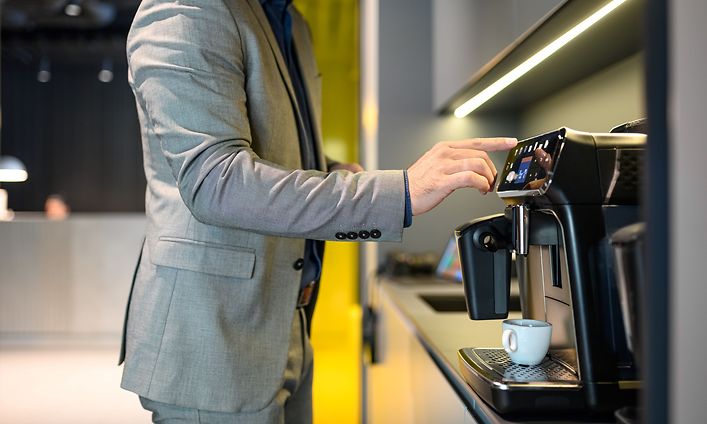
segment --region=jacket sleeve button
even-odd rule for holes
[[[368,239],[370,237],[370,233],[367,231],[363,230],[358,233],[360,234],[358,234],[361,239]]]
[[[352,231],[347,234],[347,238],[350,240],[356,240],[358,238],[358,234],[357,233]]]
[[[303,268],[304,263],[304,259],[303,258],[299,258],[294,262],[293,267],[294,269],[299,271],[300,270]]]
[[[376,239],[380,238],[382,234],[381,233],[378,229],[374,229],[370,231],[370,236],[375,239]]]
[[[335,238],[339,240],[345,240],[347,237],[348,236],[344,233],[342,232],[338,232],[335,234]]]

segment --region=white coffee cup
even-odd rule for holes
[[[509,319],[503,321],[502,326],[503,330],[502,337],[502,341],[504,349],[508,354],[511,360],[515,363],[523,365],[536,365],[542,362],[548,351],[550,345],[552,330],[552,325],[545,321],[525,319]]]

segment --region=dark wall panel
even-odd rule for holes
[[[127,82],[127,65],[124,59],[116,58],[113,82],[103,83],[97,79],[100,61],[73,61],[52,60],[52,77],[50,83],[37,82],[38,62],[4,61],[2,68],[2,154],[18,156],[28,168],[29,178],[26,183],[4,184],[9,193],[9,207],[17,211],[42,211],[45,198],[52,193],[62,193],[66,198],[74,212],[110,212],[143,211],[145,183],[142,161],[139,126],[132,93]]]

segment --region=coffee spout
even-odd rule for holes
[[[529,208],[525,205],[515,205],[511,207],[512,225],[513,229],[512,234],[512,241],[515,252],[518,255],[527,255],[529,248]]]

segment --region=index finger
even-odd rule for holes
[[[481,150],[489,152],[507,150],[516,146],[517,142],[516,138],[497,137],[493,138],[478,138],[461,140],[449,142],[449,146],[453,148],[466,149],[472,149]]]

